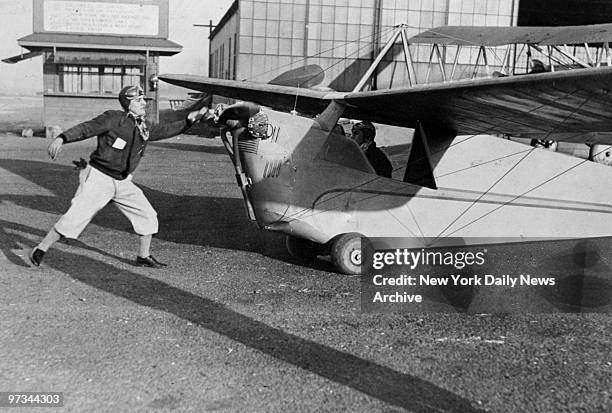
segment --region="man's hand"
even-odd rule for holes
[[[207,115],[209,111],[209,107],[203,107],[198,111],[193,111],[189,113],[187,117],[189,122],[192,124],[194,124],[199,121],[205,116]]]
[[[80,158],[80,160],[78,161],[72,161],[72,162],[75,166],[75,170],[79,170],[84,169],[87,167],[88,163],[84,158]]]
[[[49,145],[48,149],[48,153],[51,159],[55,160],[60,153],[63,144],[63,140],[60,136],[54,139],[54,141]]]
[[[203,117],[204,121],[209,122],[214,122],[214,110],[212,109],[208,109],[203,115]]]
[[[213,119],[216,124],[220,123],[219,122],[220,117],[222,113],[228,106],[228,105],[221,103],[219,103],[215,108],[213,114]]]

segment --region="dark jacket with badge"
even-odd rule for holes
[[[171,137],[180,134],[191,126],[187,119],[169,123],[152,125],[149,121],[145,121],[149,131],[149,140],[144,140],[134,119],[125,112],[114,110],[109,110],[95,118],[72,127],[59,135],[65,143],[80,141],[94,136],[98,136],[97,149],[91,154],[90,161],[91,166],[116,179],[122,180],[128,177],[136,168],[143,155],[147,142]]]

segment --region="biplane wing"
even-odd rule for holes
[[[346,117],[412,128],[419,122],[443,127],[455,135],[492,134],[502,134],[528,136],[567,141],[612,144],[612,136],[605,133],[612,130],[612,66],[593,69],[543,73],[531,75],[465,80],[449,83],[418,85],[407,88],[348,93],[338,92],[333,93],[251,82],[226,80],[188,75],[162,75],[160,79],[176,85],[238,99],[251,101],[280,110],[296,110],[304,114],[315,115],[321,113],[332,100],[345,104],[347,108],[344,113]]]
[[[509,27],[475,26],[442,26],[427,30],[410,38],[410,42],[417,43],[452,45],[487,46],[497,46],[513,44],[562,45],[568,45],[590,43],[602,43],[609,42],[612,38],[612,24],[607,23],[594,25],[574,26],[535,27],[531,26]]]

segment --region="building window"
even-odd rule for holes
[[[123,71],[121,67],[105,67],[103,77],[103,93],[111,93],[118,90],[122,89],[122,71]]]
[[[139,85],[144,88],[144,79],[145,75],[143,66],[99,66],[65,65],[58,65],[59,79],[59,92],[69,93],[106,94],[115,94],[119,92],[122,87],[129,85]]]
[[[122,67],[123,71],[122,78],[122,83],[121,87],[129,85],[140,85],[144,90],[144,79],[145,75],[144,71],[144,67],[136,66],[132,66],[128,67]]]
[[[71,65],[59,65],[59,70],[60,80],[59,91],[69,93],[99,93],[100,88],[99,87],[100,79],[98,67]]]

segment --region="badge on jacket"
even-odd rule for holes
[[[114,142],[112,146],[113,148],[122,150],[123,149],[124,149],[127,143],[126,141],[118,137],[117,137]]]

